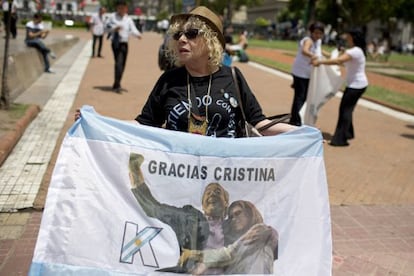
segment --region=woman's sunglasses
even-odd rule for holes
[[[173,34],[173,39],[178,41],[183,34],[184,34],[187,39],[195,39],[198,35],[200,33],[199,29],[190,29],[186,31],[179,31]]]

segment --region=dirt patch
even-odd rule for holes
[[[41,109],[36,105],[12,105],[9,110],[0,109],[0,166],[5,161],[7,157],[19,140],[27,127],[31,122],[37,115]]]

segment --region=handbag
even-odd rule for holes
[[[242,135],[244,137],[259,137],[263,136],[260,132],[265,130],[272,126],[277,124],[278,123],[283,122],[289,119],[290,118],[290,114],[288,113],[275,115],[265,118],[270,120],[272,121],[263,126],[257,129],[251,124],[246,120],[246,116],[244,111],[243,106],[240,89],[239,86],[234,67],[231,67],[232,75],[236,88],[236,92],[241,112],[243,118]]]

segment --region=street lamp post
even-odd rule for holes
[[[8,85],[7,77],[8,65],[8,56],[9,48],[10,32],[11,16],[12,4],[13,0],[8,0],[8,14],[6,28],[6,35],[4,51],[3,62],[2,83],[2,87],[0,101],[0,108],[9,109],[10,107],[10,93]]]

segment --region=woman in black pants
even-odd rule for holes
[[[290,124],[298,126],[302,125],[301,118],[299,113],[306,100],[312,66],[311,61],[319,58],[323,55],[324,56],[329,57],[329,53],[322,50],[322,38],[324,34],[324,25],[320,22],[314,22],[309,27],[309,35],[304,37],[299,43],[298,49],[292,68],[294,96],[291,109],[291,113]]]
[[[340,104],[338,121],[334,135],[330,143],[333,146],[349,146],[348,140],[354,138],[354,132],[352,119],[353,111],[359,99],[365,91],[368,85],[368,81],[365,73],[366,55],[366,43],[364,35],[362,31],[358,29],[349,30],[345,35],[348,48],[338,58],[326,60],[313,60],[312,63],[315,67],[321,64],[335,65],[333,64],[344,64],[346,71],[346,81],[347,85]]]

